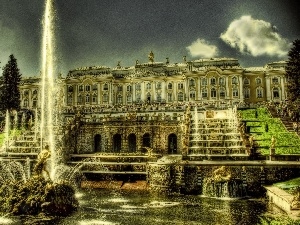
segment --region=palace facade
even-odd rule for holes
[[[155,152],[165,154],[189,154],[193,152],[192,135],[192,126],[195,122],[195,115],[191,116],[191,109],[197,108],[199,116],[204,124],[217,124],[210,129],[217,129],[219,123],[226,124],[233,123],[226,118],[214,117],[207,118],[212,109],[225,110],[221,115],[229,115],[230,111],[225,111],[233,106],[241,106],[254,105],[269,101],[280,102],[286,100],[286,80],[285,73],[286,61],[270,63],[263,67],[249,68],[241,67],[237,59],[229,58],[217,58],[188,61],[183,56],[183,63],[170,63],[168,57],[166,62],[156,62],[152,51],[148,56],[148,62],[141,63],[137,60],[134,66],[128,67],[122,67],[120,61],[115,68],[101,66],[85,67],[72,70],[64,77],[60,76],[57,80],[62,92],[61,112],[64,116],[64,121],[70,132],[68,144],[73,153],[111,152],[118,153],[141,153],[150,148]],[[34,109],[39,107],[39,97],[40,77],[30,77],[22,79],[21,88],[21,107],[28,109]],[[201,143],[203,155],[208,148],[212,154],[219,153],[220,148],[232,150],[230,144],[210,147],[208,143]],[[245,152],[245,146],[241,137],[237,137],[236,141],[241,143],[242,148],[238,149],[239,154]],[[223,141],[227,140],[225,127]]]

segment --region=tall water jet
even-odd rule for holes
[[[45,10],[43,24],[43,31],[42,54],[42,71],[41,108],[40,128],[41,148],[42,148],[46,145],[48,145],[51,152],[51,179],[54,175],[55,151],[55,141],[53,129],[54,129],[53,123],[54,103],[55,94],[54,79],[55,74],[54,63],[55,58],[54,57],[54,22],[55,18],[53,6],[53,0],[46,0]]]
[[[10,115],[8,109],[6,112],[5,123],[5,127],[4,132],[5,130],[5,136],[4,143],[5,145],[3,149],[6,151],[4,152],[7,152],[9,145],[9,141],[10,125]]]

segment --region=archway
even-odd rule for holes
[[[132,135],[131,133],[128,137],[128,146],[129,152],[136,152],[136,135],[132,133]]]
[[[102,148],[101,150],[101,135],[100,134],[96,134],[94,137],[94,152],[101,152]]]
[[[151,147],[150,139],[150,135],[151,134],[147,133],[143,135],[143,139],[142,144],[143,147]]]
[[[118,153],[120,153],[121,147],[121,135],[119,134],[115,134],[113,137],[113,152]]]
[[[172,133],[172,135],[171,133],[168,137],[168,154],[177,154],[177,137],[176,135]]]

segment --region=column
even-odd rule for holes
[[[146,100],[145,95],[145,82],[143,82],[145,81],[141,82],[141,100],[144,101]]]
[[[270,83],[270,77],[268,75],[270,74],[265,74],[267,75],[266,78],[266,91],[265,89],[266,93],[266,97],[267,99],[265,100],[270,101],[271,100],[271,96]]]
[[[243,90],[243,83],[242,76],[239,76],[239,97],[240,101],[244,101]]]
[[[112,81],[109,83],[109,91],[108,89],[109,93],[109,103],[112,104],[113,104],[114,100],[113,102],[113,97],[114,87]]]
[[[285,95],[285,90],[284,81],[284,77],[280,77],[281,89],[281,99],[282,101],[285,100],[286,96]]]
[[[162,87],[161,85],[162,90],[161,94],[162,92],[162,97],[161,95],[162,99],[165,99],[163,100],[167,101],[166,90],[166,82],[164,81],[162,81]]]

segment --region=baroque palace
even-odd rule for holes
[[[236,107],[252,106],[266,102],[283,102],[286,98],[286,84],[285,71],[286,61],[270,63],[262,67],[244,68],[240,66],[237,59],[229,58],[216,58],[187,61],[185,56],[181,63],[170,63],[168,58],[163,62],[155,62],[153,51],[149,53],[147,63],[141,63],[137,60],[134,66],[128,67],[122,67],[119,62],[115,68],[97,66],[80,68],[69,71],[66,77],[58,76],[57,83],[61,91],[60,110],[63,116],[64,123],[70,133],[67,145],[71,152],[76,154],[101,152],[106,153],[124,153],[141,154],[150,150],[155,153],[168,154],[205,154],[209,153],[215,154],[226,149],[232,153],[244,154],[246,150],[243,138],[238,135],[230,136],[231,124],[237,122],[231,117],[236,116]],[[21,84],[21,108],[34,110],[39,107],[39,97],[40,77],[23,77]],[[198,126],[198,120],[202,125]],[[211,129],[210,134],[206,132]]]

